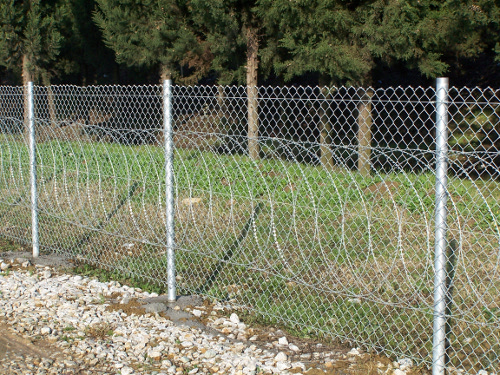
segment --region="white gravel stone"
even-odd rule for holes
[[[238,324],[240,323],[240,320],[237,314],[236,313],[232,313],[230,316],[230,322],[237,325]]]
[[[11,266],[11,265],[7,263],[1,262],[0,267],[1,270],[4,271],[8,270]]]
[[[134,372],[133,368],[126,366],[122,368],[121,369],[121,375],[130,375],[134,373]]]
[[[204,357],[208,359],[214,358],[217,354],[218,353],[214,350],[211,349],[209,350],[204,353]]]
[[[289,344],[287,338],[285,337],[281,337],[280,339],[279,337],[278,344],[281,346],[287,346]]]
[[[46,270],[42,272],[41,277],[47,279],[45,278],[50,278],[52,275],[52,273],[48,270]]]
[[[346,354],[356,356],[361,354],[358,348],[353,348]]]
[[[161,352],[156,350],[152,350],[148,352],[148,357],[152,359],[153,360],[157,361],[161,359]]]
[[[289,374],[288,369],[298,367],[305,371],[305,365],[292,364],[284,351],[278,353],[265,349],[265,342],[260,347],[253,342],[265,336],[241,322],[237,313],[233,312],[229,318],[221,316],[231,307],[227,304],[216,304],[207,316],[211,328],[222,332],[228,329],[227,336],[215,336],[207,331],[176,324],[165,317],[152,313],[141,315],[127,314],[120,310],[107,310],[112,296],[116,292],[120,297],[113,297],[114,302],[154,297],[155,293],[144,293],[139,289],[126,286],[113,281],[106,283],[80,276],[61,275],[52,269],[37,266],[34,271],[20,270],[0,275],[0,315],[27,338],[34,338],[41,335],[72,357],[58,360],[60,365],[79,369],[83,364],[97,373],[146,374],[158,373],[175,374],[187,373],[206,374],[214,373],[231,375],[242,374],[255,374],[258,369],[270,374]],[[283,350],[300,351],[297,346],[289,343],[283,332],[276,332],[275,339]],[[203,316],[202,308],[192,309],[192,315]],[[313,358],[319,362],[325,357],[322,352]],[[242,342],[227,340],[231,336],[239,338]],[[145,370],[153,365],[155,370]],[[249,336],[249,341],[242,341]],[[182,309],[176,305],[175,310]]]
[[[161,368],[163,368],[167,369],[171,367],[172,366],[172,362],[169,360],[162,360],[161,364]]]
[[[287,361],[288,357],[285,352],[280,352],[274,357],[275,362],[280,362]]]
[[[288,362],[278,362],[276,366],[276,368],[280,371],[282,371],[291,368],[291,364]]]
[[[398,360],[399,368],[404,371],[405,370],[411,368],[413,365],[413,361],[409,358],[402,358]]]

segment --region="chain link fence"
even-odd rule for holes
[[[280,88],[270,87],[172,86],[168,98],[174,147],[173,184],[166,181],[165,154],[165,89],[161,86],[35,87],[33,94],[35,115],[39,234],[41,251],[65,254],[77,260],[167,285],[169,270],[167,242],[169,231],[165,192],[174,189],[176,287],[178,294],[200,294],[228,301],[304,336],[323,338],[375,350],[397,358],[410,357],[415,363],[452,373],[485,371],[497,373],[500,365],[500,90],[488,89],[447,88],[441,104],[447,116],[444,154],[437,144],[436,123],[443,120],[436,111],[436,89],[403,87],[382,89],[298,87]],[[26,108],[26,87],[0,87],[0,235],[30,244],[31,240],[30,170]],[[444,180],[436,181],[437,155],[444,155]],[[446,217],[436,217],[436,204],[444,204]]]

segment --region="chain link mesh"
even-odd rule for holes
[[[179,294],[205,294],[250,310],[306,336],[318,336],[374,349],[396,357],[408,357],[420,364],[431,366],[434,279],[435,141],[435,88],[394,88],[382,89],[299,87],[282,88],[260,87],[256,98],[248,97],[247,87],[172,86],[172,99],[175,153],[175,217],[176,267]],[[165,164],[161,86],[122,87],[118,86],[80,87],[54,86],[35,88],[40,235],[41,250],[67,254],[76,259],[166,285],[167,276],[165,213]],[[449,369],[499,371],[500,337],[500,188],[500,90],[451,88],[449,92],[449,135],[447,289],[447,353]],[[21,241],[30,242],[29,155],[25,133],[23,87],[0,88],[0,234]],[[248,136],[250,127],[258,127],[258,138]]]

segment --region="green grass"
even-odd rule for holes
[[[364,177],[354,171],[340,168],[329,170],[316,166],[275,159],[252,160],[242,155],[222,155],[206,151],[177,149],[175,159],[177,272],[182,278],[178,285],[180,293],[192,293],[203,290],[205,294],[220,299],[231,299],[265,321],[280,324],[300,335],[349,342],[398,355],[402,353],[429,364],[432,343],[433,268],[435,179],[432,173],[376,173]],[[165,249],[164,206],[165,177],[163,149],[156,147],[52,140],[38,144],[41,244],[45,250],[68,253],[82,262],[100,267],[101,272],[85,264],[79,272],[102,273],[101,278],[119,278],[158,292],[165,291],[167,268]],[[465,180],[449,176],[449,237],[459,242],[455,275],[451,362],[469,368],[493,368],[499,364],[499,335],[500,281],[498,277],[498,225],[500,221],[500,191],[498,182],[491,180]],[[3,137],[0,142],[0,233],[9,238],[28,241],[30,232],[28,155],[25,144],[18,139]],[[245,228],[258,205],[260,210],[246,232]],[[201,203],[187,204],[185,198],[201,198]]]

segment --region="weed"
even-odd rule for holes
[[[112,336],[114,332],[115,327],[111,323],[105,322],[99,322],[101,323],[96,323],[85,328],[85,336],[93,338],[99,340],[103,340],[107,338],[108,336]]]

